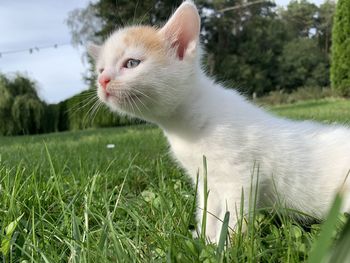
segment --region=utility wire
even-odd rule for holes
[[[29,52],[31,54],[35,52],[39,52],[41,50],[46,49],[55,48],[55,49],[62,46],[67,46],[72,44],[70,43],[63,43],[59,44],[54,44],[43,46],[36,46],[28,48],[13,50],[4,51],[0,51],[0,59],[3,55],[12,54],[25,52]]]
[[[220,10],[217,11],[219,12],[223,12],[221,13],[237,9],[245,8],[251,5],[253,5],[261,3],[274,3],[274,1],[266,0],[257,0],[259,1],[249,2],[239,5],[237,5],[230,7],[224,8]]]

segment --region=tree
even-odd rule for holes
[[[329,54],[330,49],[331,45],[332,30],[334,13],[336,5],[334,1],[335,0],[327,0],[321,5],[320,5],[318,13],[317,26],[317,30],[316,34],[318,38],[320,48],[322,49],[325,54]]]
[[[284,47],[280,62],[281,68],[280,82],[283,89],[289,92],[303,86],[318,86],[323,87],[328,86],[328,57],[318,48],[318,44],[314,39],[306,38],[298,38],[287,43]]]
[[[331,85],[334,90],[338,91],[341,95],[346,96],[350,96],[350,11],[350,1],[346,0],[338,0],[335,14],[334,23],[332,34],[332,47],[331,51],[332,56],[331,69]]]
[[[34,134],[39,133],[42,125],[42,121],[44,114],[44,104],[30,93],[27,94],[16,96],[13,103],[11,110],[11,114],[15,125],[16,134]]]
[[[7,135],[12,134],[12,133],[14,129],[14,124],[11,115],[11,109],[13,102],[13,98],[8,88],[9,81],[4,75],[0,74],[0,95],[1,93],[0,100],[0,135]]]
[[[275,5],[269,2],[257,3],[250,5],[245,5],[245,1],[235,1],[214,1],[210,6],[206,6],[206,11],[209,7],[212,12],[203,15],[203,23],[204,41],[208,54],[206,62],[210,73],[216,76],[220,80],[224,80],[230,87],[238,89],[249,95],[253,94],[262,95],[278,87],[279,70],[278,59],[288,38],[286,27],[278,17],[274,9]]]
[[[298,1],[296,0],[292,0],[288,5],[286,10],[282,10],[281,13],[282,18],[288,26],[289,32],[296,37],[309,37],[312,33],[312,29],[316,29],[318,8],[314,3],[310,3],[306,0],[302,0]]]
[[[28,134],[37,133],[44,129],[42,122],[44,116],[46,104],[40,100],[36,90],[36,84],[30,79],[19,74],[10,79],[4,75],[0,75],[0,134],[5,135]]]

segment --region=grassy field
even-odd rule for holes
[[[299,120],[309,119],[316,120],[328,123],[333,123],[335,122],[343,124],[350,124],[350,104],[349,100],[345,100],[330,98],[328,99],[319,100],[311,101],[306,101],[293,104],[276,106],[272,108],[273,111],[282,116]]]
[[[195,224],[194,216],[195,202],[194,190],[188,179],[180,169],[174,165],[167,153],[168,147],[161,131],[155,127],[145,125],[128,128],[103,129],[34,136],[12,137],[0,137],[0,238],[1,242],[0,261],[5,262],[204,262],[298,262],[305,261],[320,231],[320,224],[301,226],[286,215],[276,212],[272,214],[256,212],[255,219],[248,223],[248,230],[244,233],[239,232],[231,237],[231,246],[224,250],[222,245],[206,244],[203,238],[193,239],[190,230]],[[329,122],[350,122],[350,101],[325,100],[320,102],[305,102],[300,104],[276,107],[271,110],[281,115],[299,119],[312,118]]]

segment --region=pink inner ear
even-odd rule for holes
[[[175,39],[177,39],[172,43],[172,47],[177,47],[177,54],[180,60],[182,60],[184,56],[188,46],[190,42],[195,40],[198,36],[198,30],[192,25],[185,25],[187,24],[183,22],[185,21],[179,21],[178,25],[177,26],[181,29],[175,33],[176,35]]]
[[[183,60],[184,54],[187,47],[187,46],[186,42],[182,40],[180,35],[179,38],[179,39],[174,42],[171,46],[173,48],[177,48],[177,54],[180,60]]]

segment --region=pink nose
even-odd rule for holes
[[[100,85],[101,85],[105,90],[107,85],[111,80],[111,78],[110,77],[105,75],[101,75],[98,80]]]

